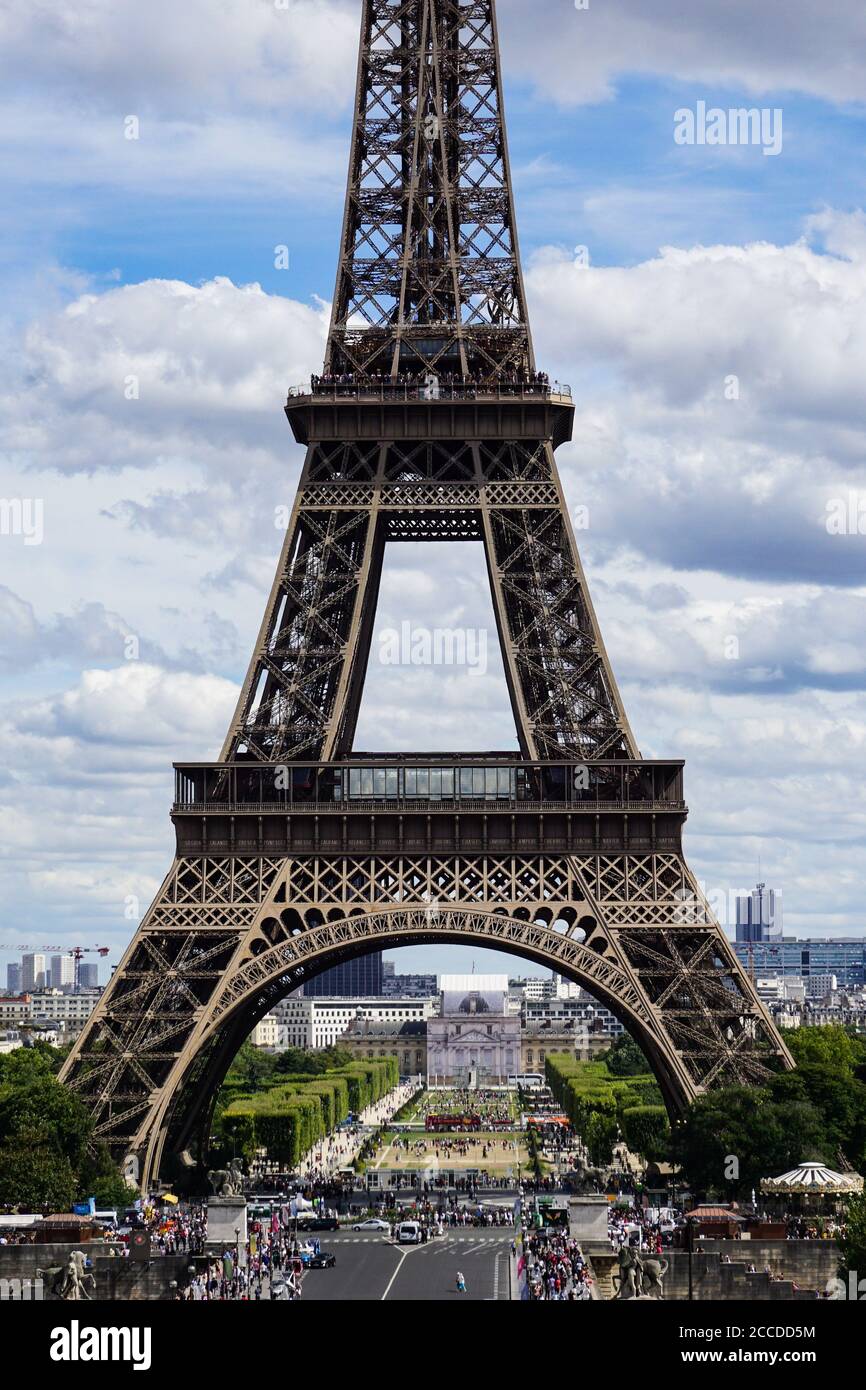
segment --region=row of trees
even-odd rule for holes
[[[838,1167],[846,1161],[862,1173],[866,1168],[866,1041],[841,1027],[792,1029],[785,1037],[797,1064],[796,1071],[773,1074],[761,1087],[726,1087],[699,1097],[671,1133],[660,1093],[635,1042],[623,1037],[598,1062],[580,1063],[564,1055],[547,1058],[547,1081],[577,1131],[585,1140],[595,1163],[606,1163],[618,1132],[633,1150],[650,1161],[674,1160],[695,1193],[729,1199],[748,1197],[764,1177],[777,1175],[813,1158]]]
[[[749,1195],[763,1177],[779,1175],[804,1161],[819,1160],[837,1168],[846,1160],[861,1174],[866,1168],[866,1041],[836,1026],[794,1029],[784,1035],[797,1063],[796,1071],[774,1074],[760,1087],[730,1087],[699,1097],[673,1133],[672,1153],[696,1192],[712,1192],[728,1200]]]
[[[20,1048],[0,1057],[0,1206],[31,1212],[69,1212],[75,1202],[94,1196],[98,1206],[121,1206],[128,1201],[131,1193],[104,1144],[94,1142],[92,1118],[78,1097],[58,1082],[56,1076],[65,1053],[40,1043],[31,1048]]]
[[[660,1091],[654,1077],[647,1070],[644,1061],[642,1073],[617,1074],[613,1067],[622,1063],[622,1057],[613,1048],[607,1059],[581,1063],[567,1054],[551,1054],[546,1060],[546,1079],[557,1101],[586,1145],[593,1165],[602,1166],[611,1161],[614,1146],[621,1134],[630,1149],[650,1159],[667,1157],[670,1139],[670,1127]]]
[[[219,1111],[215,1126],[215,1135],[225,1151],[239,1154],[249,1161],[259,1149],[265,1149],[270,1158],[290,1168],[295,1167],[318,1142],[332,1132],[350,1114],[358,1114],[399,1085],[398,1059],[390,1057],[364,1061],[348,1061],[323,1069],[308,1068],[293,1074],[274,1068],[267,1083],[260,1081],[258,1089],[243,1095],[236,1090],[237,1076],[227,1078],[227,1103]],[[248,1059],[240,1058],[239,1069],[242,1073]]]

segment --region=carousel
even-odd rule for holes
[[[837,1209],[845,1199],[863,1192],[865,1179],[855,1172],[839,1173],[818,1162],[807,1162],[776,1178],[766,1178],[761,1181],[761,1192],[765,1197],[783,1199],[787,1207],[810,1213]]]

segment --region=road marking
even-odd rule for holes
[[[494,1268],[493,1299],[498,1301],[499,1297],[500,1260],[502,1251],[498,1251],[495,1257]]]
[[[395,1281],[405,1259],[409,1253],[411,1253],[409,1249],[404,1249],[400,1255],[400,1259],[388,1284],[384,1292],[380,1301],[384,1301],[387,1297]]]

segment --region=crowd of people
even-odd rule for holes
[[[550,1230],[527,1235],[523,1242],[529,1298],[533,1301],[588,1301],[591,1297],[592,1281],[577,1241],[566,1233]]]
[[[222,1253],[211,1257],[204,1267],[196,1267],[187,1282],[178,1287],[175,1297],[180,1301],[250,1301],[265,1298],[280,1301],[293,1301],[300,1298],[304,1265],[303,1253],[320,1248],[318,1241],[309,1241],[302,1232],[298,1233],[284,1216],[275,1212],[269,1222],[252,1222],[244,1249],[226,1247]]]
[[[643,1250],[658,1254],[672,1243],[672,1230],[663,1230],[662,1224],[650,1210],[638,1205],[625,1206],[617,1205],[610,1208],[608,1214],[608,1234],[612,1247],[616,1251],[630,1245],[640,1246]]]
[[[445,1090],[433,1090],[425,1092],[417,1111],[417,1117],[423,1120],[440,1116],[476,1115],[483,1125],[498,1126],[516,1123],[511,1095],[501,1090],[489,1089],[470,1090],[466,1089],[449,1089]]]
[[[493,1176],[481,1170],[463,1176],[448,1169],[438,1173],[424,1173],[408,1170],[404,1172],[391,1172],[388,1181],[391,1189],[397,1191],[419,1191],[426,1195],[449,1191],[472,1198],[481,1188],[485,1191],[512,1191],[516,1180],[510,1175]]]
[[[378,373],[366,375],[354,372],[328,373],[310,378],[312,395],[362,396],[366,394],[412,396],[431,398],[469,398],[489,392],[524,394],[549,394],[551,387],[548,373],[521,368],[515,370],[487,372],[474,370],[465,375],[453,371],[431,372],[403,371],[389,375]]]
[[[846,1234],[846,1222],[840,1218],[831,1216],[824,1217],[796,1215],[788,1217],[786,1224],[788,1240],[837,1240]]]
[[[501,1156],[505,1160],[514,1149],[514,1139],[489,1137],[482,1140],[473,1137],[443,1136],[427,1139],[417,1139],[410,1135],[398,1136],[391,1141],[391,1147],[396,1153],[403,1152],[414,1158],[444,1160],[473,1158],[482,1161],[489,1159],[494,1160]]]

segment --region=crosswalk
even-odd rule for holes
[[[452,1235],[450,1233],[440,1238],[435,1238],[426,1244],[431,1248],[441,1253],[456,1244],[465,1245],[468,1253],[495,1245],[501,1245],[510,1243],[511,1236],[499,1235]],[[399,1243],[383,1236],[349,1236],[335,1235],[330,1238],[330,1244],[341,1246],[363,1244],[389,1244],[395,1245]],[[324,1232],[321,1237],[323,1245],[329,1240]]]
[[[490,1246],[496,1242],[481,1238],[476,1241],[472,1241],[459,1237],[456,1242],[435,1243],[428,1248],[428,1253],[435,1255],[451,1255],[454,1243],[459,1243],[461,1247],[461,1254],[469,1255],[489,1252]]]

